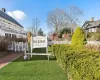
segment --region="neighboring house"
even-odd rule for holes
[[[24,27],[21,25],[14,19],[8,15],[6,13],[6,9],[4,8],[3,7],[1,11],[0,9],[0,36],[8,37],[9,38],[14,38],[12,37],[17,38],[26,38],[26,32],[24,31]]]
[[[87,32],[100,32],[100,20],[94,21],[94,20],[93,16],[91,21],[87,21],[83,24],[82,28]]]
[[[53,33],[53,34],[49,36],[50,40],[57,40],[58,39],[58,35],[55,33]]]

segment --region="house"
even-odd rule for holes
[[[55,33],[54,33],[48,37],[52,40],[58,40],[58,35]]]
[[[94,20],[93,16],[91,21],[87,21],[83,24],[82,28],[87,32],[100,32],[100,20],[94,21]]]
[[[10,16],[6,14],[6,9],[4,8],[3,7],[0,11],[0,36],[11,38],[26,38],[26,32],[24,31],[24,27],[20,24],[14,19]]]

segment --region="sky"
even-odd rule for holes
[[[6,13],[11,16],[19,22],[25,29],[26,31],[27,29],[27,28],[32,26],[32,19],[35,17],[39,18],[41,22],[40,27],[40,29],[41,27],[46,34],[49,31],[48,26],[46,22],[47,20],[47,16],[48,12],[49,12],[55,9],[56,8],[60,8],[65,10],[66,12],[68,8],[68,7],[73,5],[76,6],[82,10],[83,10],[83,16],[81,17],[80,24],[81,26],[85,21],[90,20],[91,20],[91,17],[94,17],[94,20],[96,20],[100,19],[100,0],[0,0],[0,8],[6,8]]]

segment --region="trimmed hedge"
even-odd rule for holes
[[[94,52],[96,51],[92,52],[94,51],[88,51],[82,48],[77,48],[72,46],[66,45],[56,44],[58,45],[53,45],[53,51],[56,57],[58,62],[62,68],[67,74],[69,79],[74,80],[100,80],[100,52]]]

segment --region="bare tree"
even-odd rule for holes
[[[77,26],[80,21],[80,17],[83,15],[83,11],[77,7],[75,6],[70,6],[67,11],[68,18],[69,22],[69,25],[72,31],[75,27],[76,26]]]
[[[40,25],[40,20],[39,19],[35,17],[36,18],[32,19],[32,27],[29,27],[28,30],[29,31],[35,36],[38,34],[38,30]]]
[[[59,30],[67,25],[68,21],[67,20],[67,15],[65,11],[61,9],[58,8],[48,13],[47,19],[47,23],[49,27],[50,28],[51,28],[56,31],[57,34]]]
[[[74,6],[70,6],[67,11],[67,12],[62,9],[60,9],[58,8],[48,13],[47,20],[47,22],[48,26],[54,30],[56,30],[54,31],[58,33],[60,29],[64,28],[69,27],[73,30],[74,27],[78,25],[77,24],[79,21],[80,16],[84,15],[83,14],[83,11],[78,8],[79,7]]]
[[[83,11],[77,7],[75,6],[71,6],[68,8],[67,15],[68,13],[70,23],[75,23],[79,22],[79,18],[83,15]]]

